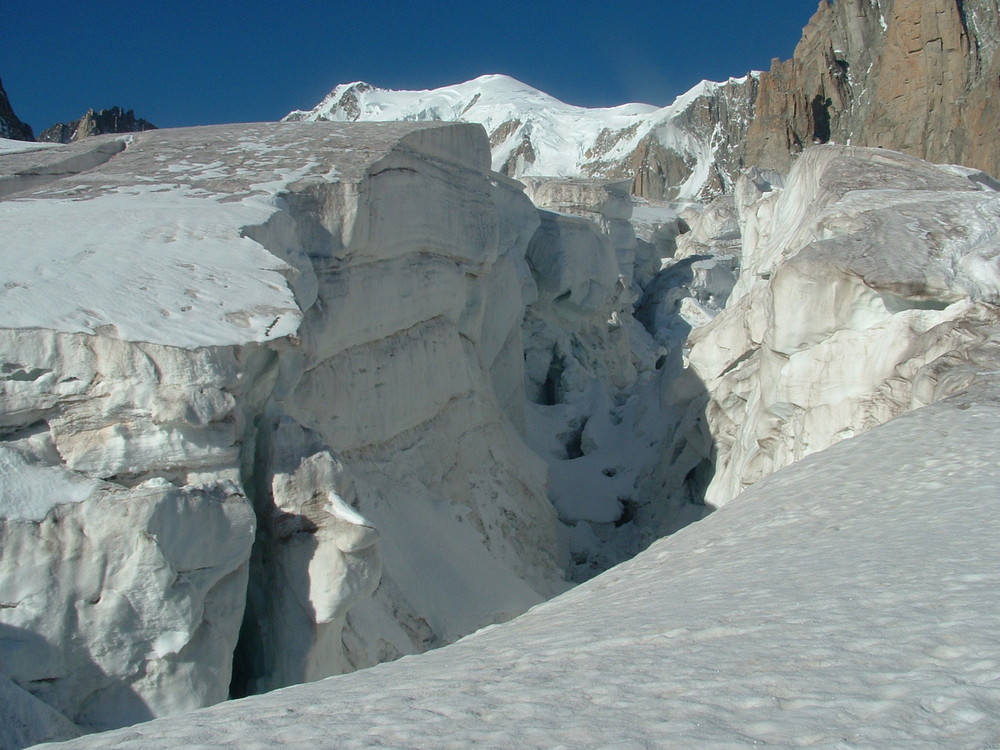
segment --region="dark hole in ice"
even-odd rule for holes
[[[561,391],[560,385],[564,368],[564,364],[561,357],[553,355],[540,396],[542,405],[554,405],[560,403]]]
[[[586,425],[586,420],[583,420],[579,426],[566,436],[565,446],[566,456],[567,459],[581,458],[584,454],[582,444],[582,440],[584,429]]]
[[[685,478],[684,483],[688,488],[690,500],[694,505],[703,505],[705,502],[705,493],[714,475],[715,471],[714,460],[706,458],[689,471]]]
[[[618,518],[614,521],[614,526],[617,528],[622,526],[632,521],[635,517],[638,506],[633,500],[618,498],[622,505],[622,511]]]
[[[817,94],[813,99],[811,103],[812,113],[814,125],[814,130],[813,143],[827,143],[831,137],[831,122],[830,109],[833,101],[829,98],[824,98],[821,94]]]

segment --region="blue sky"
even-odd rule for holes
[[[634,2],[482,0],[425,2],[314,0],[134,0],[49,0],[45,3],[11,2],[5,7],[0,32],[0,74],[17,114],[38,132],[49,125],[81,116],[86,109],[121,105],[162,127],[277,119],[294,108],[310,108],[338,83],[362,80],[387,88],[432,88],[489,73],[508,74],[572,104],[603,107],[635,100],[663,106],[703,78],[719,80],[769,66],[772,57],[787,58],[816,7],[814,0],[707,0]]]

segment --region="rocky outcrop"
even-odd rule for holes
[[[762,74],[752,123],[747,134],[746,163],[785,170],[795,155],[808,145],[830,141],[895,149],[936,162],[957,163],[1000,174],[1000,148],[994,135],[1000,116],[1000,10],[995,0],[839,0],[835,3],[824,0],[806,28],[791,60],[774,62],[769,72]]]
[[[78,120],[66,123],[58,123],[42,131],[38,138],[40,142],[70,143],[86,137],[97,135],[139,132],[156,129],[155,125],[144,119],[136,118],[133,110],[124,111],[118,106],[109,109],[97,111],[89,110]]]
[[[743,146],[758,92],[758,76],[753,74],[717,84],[703,84],[681,97],[682,105],[671,118],[672,124],[691,138],[696,147],[694,158],[677,149],[660,131],[654,131],[641,140],[627,157],[603,168],[607,178],[631,178],[633,194],[640,198],[669,199],[692,195],[705,200],[732,191],[736,179],[746,165]],[[597,174],[597,168],[588,165],[584,173]]]
[[[0,137],[14,140],[33,141],[34,137],[31,127],[19,119],[15,114],[1,80],[0,83]]]
[[[1000,252],[995,239],[1000,230],[1000,195],[997,183],[974,170],[936,166],[890,150],[827,145],[807,150],[797,161],[783,187],[751,174],[738,184],[735,200],[743,233],[740,275],[725,310],[690,337],[690,365],[712,394],[707,410],[718,456],[706,501],[719,506],[773,471],[912,409],[951,396],[1000,368]]]

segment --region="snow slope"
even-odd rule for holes
[[[949,400],[918,410],[776,473],[703,521],[657,543],[638,557],[506,624],[487,628],[449,647],[361,672],[67,743],[66,748],[277,747],[418,747],[422,748],[683,747],[740,748],[761,745],[827,747],[993,747],[1000,741],[1000,586],[1000,471],[995,452],[1000,440],[1000,388],[995,380]]]
[[[669,175],[671,196],[687,200],[699,195],[708,187],[718,146],[711,126],[706,133],[684,118],[697,100],[715,98],[724,87],[746,83],[750,77],[722,83],[702,82],[664,108],[632,103],[609,108],[585,108],[567,104],[505,75],[486,75],[464,83],[423,91],[397,91],[381,89],[362,82],[339,85],[312,110],[291,112],[285,119],[289,121],[454,121],[458,120],[483,124],[489,134],[495,170],[516,177],[586,177],[609,178],[635,177],[639,168],[658,168],[649,163],[650,142],[673,155],[679,175]]]
[[[0,137],[0,153],[11,153],[33,151],[51,147],[57,144],[51,144],[14,140]]]

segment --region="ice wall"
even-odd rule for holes
[[[518,185],[489,171],[489,144],[479,126],[420,124],[333,125],[300,123],[157,131],[2,157],[3,295],[0,299],[0,672],[41,739],[116,726],[218,702],[229,696],[309,680],[428,648],[519,613],[564,588],[557,555],[555,514],[544,492],[546,465],[524,445],[524,368],[519,325],[535,285],[523,255],[540,219]]]
[[[830,145],[807,150],[792,169],[783,189],[755,171],[741,178],[735,197],[743,239],[739,277],[725,311],[690,337],[690,364],[713,395],[707,410],[718,453],[716,472],[705,499],[719,506],[774,470],[908,411],[956,393],[997,368],[999,362],[997,305],[1000,301],[1000,195],[991,186],[996,183],[976,170],[934,165],[893,151]]]

